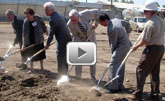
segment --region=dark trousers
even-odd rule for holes
[[[21,59],[23,63],[26,61],[26,58],[23,57],[23,53],[21,51]],[[18,43],[19,45],[20,50],[22,47],[22,42],[21,41]]]
[[[159,75],[160,71],[160,63],[164,53],[164,46],[160,46],[152,45],[151,46],[147,46],[144,50],[140,59],[139,64],[137,67],[136,71],[137,83],[137,89],[133,94],[137,96],[138,97],[142,97],[143,89],[145,82],[146,78],[150,73],[151,87],[151,94],[156,94],[160,93],[159,87],[160,81]]]
[[[57,63],[58,69],[58,73],[61,75],[66,75],[68,70],[68,65],[66,59],[66,49],[64,48],[62,49],[61,49],[56,52],[57,54],[57,59],[58,65]]]
[[[66,51],[67,43],[71,42],[72,40],[70,36],[70,34],[67,38],[66,36],[64,40],[63,38],[56,41],[56,47],[57,51],[56,49],[57,58],[57,62],[58,64],[57,63],[58,69],[58,73],[61,75],[66,75],[68,70],[68,65],[66,59]],[[58,39],[57,37],[56,39]]]

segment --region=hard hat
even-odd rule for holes
[[[149,0],[145,2],[143,10],[150,11],[157,11],[158,9],[157,3],[153,0]]]

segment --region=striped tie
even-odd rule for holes
[[[83,25],[79,22],[78,23],[79,27],[82,32],[86,35],[87,32]]]

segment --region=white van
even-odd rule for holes
[[[129,21],[129,22],[132,30],[136,30],[137,32],[142,31],[143,31],[146,21],[146,18],[144,17],[135,17],[133,18]]]

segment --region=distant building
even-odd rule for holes
[[[97,2],[97,3],[105,5],[112,5],[116,8],[119,10],[117,11],[121,11],[121,12],[125,10],[128,11],[126,15],[130,15],[125,17],[127,18],[128,17],[128,19],[129,19],[134,16],[139,16],[143,15],[143,9],[144,5],[132,4],[128,3],[114,2],[111,4],[111,2],[109,1],[101,1],[103,0]],[[161,7],[159,7],[159,13],[162,18],[164,18],[163,15],[165,16],[165,12],[164,14],[165,10],[165,8]]]
[[[43,4],[50,1],[54,3],[56,7],[56,11],[60,12],[61,13],[66,17],[68,17],[68,14],[71,9],[73,9],[73,8],[78,10],[79,11],[86,9],[91,9],[93,8],[102,9],[105,7],[101,4],[91,3],[82,3],[74,1],[64,1],[48,0],[0,0],[0,20],[5,19],[5,12],[7,9],[11,9],[15,10],[18,15],[24,17],[25,15],[24,16],[24,11],[27,7],[31,7],[35,10],[36,14],[38,14],[43,17],[46,18],[47,18],[45,14],[44,7],[43,9]]]

